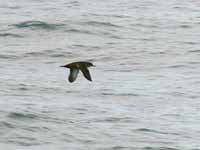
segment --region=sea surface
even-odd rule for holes
[[[7,150],[200,150],[200,8],[200,1],[195,0],[66,0],[0,0],[0,150]],[[94,82],[89,82],[80,73],[75,83],[68,83],[69,69],[58,67],[74,61],[91,61],[96,67],[89,68]]]

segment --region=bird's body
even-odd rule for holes
[[[83,61],[79,61],[81,62],[74,62],[60,67],[70,68],[68,69],[70,69],[70,73],[68,78],[69,82],[74,82],[76,79],[78,75],[80,69],[86,79],[90,81],[92,81],[89,70],[88,71],[88,67],[94,66],[92,63]]]

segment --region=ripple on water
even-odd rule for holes
[[[200,53],[200,50],[191,50],[189,51],[187,52],[189,53]]]
[[[180,27],[186,29],[187,28],[191,28],[193,26],[184,24],[182,25],[180,25]]]
[[[128,97],[132,96],[135,97],[140,96],[138,94],[134,93],[112,93],[105,92],[101,93],[101,95],[108,96],[117,96]]]
[[[11,112],[6,116],[9,118],[10,118],[18,120],[25,120],[34,119],[38,118],[38,116],[34,114],[30,113],[26,113],[16,112]]]
[[[18,59],[20,60],[30,58],[30,59],[33,58],[44,58],[48,57],[53,58],[60,58],[64,57],[62,58],[74,57],[71,52],[65,52],[61,51],[57,50],[59,51],[45,50],[47,51],[39,52],[27,52],[23,54],[17,55],[19,56],[15,55],[5,54],[0,54],[0,59],[13,60],[18,60]]]
[[[46,50],[42,52],[35,52],[25,53],[25,56],[30,57],[40,57],[38,56],[48,57],[46,56],[54,58],[59,57],[59,58],[62,57],[66,57],[64,58],[69,57],[73,57],[72,52],[68,52],[64,51],[61,49],[57,49],[53,50]]]
[[[171,65],[166,68],[175,68],[173,69],[181,68],[185,68],[187,66],[182,64],[178,64],[176,65]]]
[[[8,33],[0,33],[0,37],[9,37],[18,38],[22,38],[23,36],[18,34]]]
[[[0,59],[12,60],[16,60],[18,57],[16,55],[4,54],[0,54]]]
[[[174,135],[178,135],[176,133],[172,133],[160,131],[155,130],[146,128],[140,128],[136,130],[140,132],[144,132],[149,133],[147,132],[152,133],[154,133],[168,135],[169,134]]]
[[[19,24],[14,24],[14,26],[18,28],[22,28],[37,29],[41,29],[52,30],[59,29],[65,26],[63,25],[65,24],[54,24],[48,23],[41,21],[24,21],[26,22],[17,23]]]
[[[32,146],[39,145],[43,144],[36,139],[38,138],[23,136],[16,136],[18,137],[14,137],[7,139],[7,141],[5,142],[12,144],[14,144],[22,146]]]
[[[143,150],[178,150],[180,149],[168,147],[152,147],[148,146],[148,147],[143,148]]]
[[[107,22],[93,21],[88,21],[81,24],[95,26],[100,27],[98,26],[109,27],[119,27],[117,28],[122,27],[113,23]]]
[[[88,30],[83,29],[85,30],[81,29],[72,28],[70,29],[65,30],[65,32],[70,33],[82,34],[95,35],[97,34],[94,32],[92,32]]]
[[[131,119],[133,118],[125,117],[121,118],[123,117],[107,117],[103,119],[100,119],[92,120],[92,122],[101,123],[106,123],[104,122],[109,123],[126,123],[135,122]]]
[[[15,128],[15,126],[14,125],[10,123],[5,121],[1,121],[0,123],[0,127],[1,127],[5,128],[3,127],[8,128]]]

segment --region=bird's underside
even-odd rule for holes
[[[69,82],[71,82],[71,83],[75,81],[79,73],[79,69],[78,69],[72,68],[74,69],[70,69],[69,79],[68,77]],[[90,73],[88,69],[86,68],[82,68],[80,69],[84,76],[87,80],[92,81]]]
[[[78,75],[79,71],[79,69],[70,69],[69,79],[68,77],[69,82],[74,82],[76,79]]]

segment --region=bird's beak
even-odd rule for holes
[[[64,66],[59,66],[62,67],[66,67]]]

